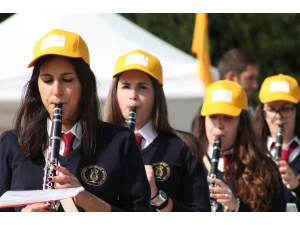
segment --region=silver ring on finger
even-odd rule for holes
[[[229,196],[227,193],[223,195],[226,197],[230,197]]]
[[[32,207],[30,212],[33,212],[34,208],[35,207]]]

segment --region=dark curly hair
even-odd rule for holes
[[[247,111],[243,109],[240,115],[239,131],[235,140],[233,155],[228,161],[228,167],[224,174],[225,181],[229,184],[234,195],[239,198],[255,212],[262,211],[268,211],[271,207],[271,200],[273,196],[277,194],[274,190],[280,190],[280,186],[278,170],[275,164],[265,153],[265,151],[257,147],[254,131],[251,124],[251,120]],[[202,141],[205,149],[207,150],[209,145],[205,129],[205,116],[203,116],[199,113],[196,118],[195,123],[195,127],[193,131],[193,134]]]

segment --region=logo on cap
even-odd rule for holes
[[[46,38],[42,41],[40,51],[44,51],[42,50],[52,47],[64,47],[65,45],[65,36],[59,35],[52,35]]]
[[[280,92],[284,92],[289,93],[290,91],[290,86],[289,82],[283,81],[272,81],[270,84],[270,92],[275,92],[279,91]]]
[[[136,64],[137,64],[147,67],[148,65],[149,58],[143,55],[139,54],[131,54],[126,57],[125,65]]]
[[[229,102],[229,104],[232,100],[232,91],[224,89],[217,89],[213,90],[212,96],[212,100],[211,101],[213,102],[218,101]]]

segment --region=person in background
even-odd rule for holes
[[[45,156],[49,148],[49,140],[54,108],[55,104],[62,104],[62,135],[58,161],[60,165],[56,166],[55,170],[59,172],[58,176],[49,177],[49,182],[57,183],[55,189],[78,187],[83,186],[85,190],[73,198],[78,211],[150,211],[150,188],[145,171],[142,158],[134,135],[124,127],[114,124],[105,123],[99,119],[99,100],[97,95],[96,80],[94,74],[90,68],[89,51],[85,42],[78,34],[63,30],[53,29],[37,42],[34,48],[33,59],[27,67],[33,67],[32,75],[26,86],[25,94],[16,118],[14,129],[2,133],[0,139],[0,195],[10,190],[36,190],[43,189],[43,183],[45,163]],[[48,203],[36,203],[25,206],[6,208],[0,209],[4,211],[14,211],[31,212],[50,211]],[[62,204],[57,211],[63,211]]]
[[[261,102],[257,107],[255,116],[256,132],[259,146],[271,155],[275,159],[277,132],[279,125],[283,125],[282,149],[279,161],[275,161],[279,169],[283,182],[285,185],[285,191],[287,202],[296,204],[298,212],[300,210],[300,187],[299,183],[300,177],[300,149],[299,145],[300,129],[300,107],[299,103],[300,97],[300,92],[298,83],[293,77],[286,75],[281,74],[268,77],[263,81],[259,94],[259,98]]]
[[[254,133],[249,115],[247,111],[247,95],[240,85],[235,82],[227,80],[222,80],[210,84],[207,88],[205,97],[201,112],[197,117],[195,123],[194,135],[203,143],[206,154],[204,160],[209,169],[211,162],[219,158],[218,169],[216,173],[216,178],[210,177],[209,181],[217,185],[214,187],[210,185],[210,197],[218,203],[216,211],[224,211],[239,212],[252,211],[256,212],[265,211],[286,211],[286,203],[283,184],[278,170],[275,164],[265,153],[265,152],[257,147]],[[220,155],[212,159],[214,153],[213,144],[218,135],[221,139]]]
[[[257,61],[254,56],[245,50],[241,49],[231,49],[225,53],[221,58],[218,64],[218,69],[220,80],[228,80],[233,81],[237,83],[245,90],[248,100],[248,111],[253,118],[254,114],[254,107],[250,97],[252,93],[258,86],[257,82],[258,70],[258,65]],[[195,127],[195,120],[197,116],[201,110],[201,106],[192,122],[191,127],[191,131],[193,131]]]
[[[245,50],[241,49],[231,49],[224,54],[221,58],[218,64],[218,71],[220,76],[220,80],[230,80],[236,82],[241,85],[241,86],[245,91],[247,95],[248,99],[248,110],[252,116],[254,113],[254,108],[250,97],[253,91],[258,88],[257,80],[258,72],[258,65],[257,61],[254,56]]]
[[[135,133],[140,144],[141,148],[141,154],[143,158],[147,175],[151,188],[151,200],[152,210],[165,212],[172,211],[210,211],[208,185],[204,166],[203,165],[203,150],[200,144],[193,135],[183,132],[174,130],[169,123],[166,101],[163,89],[163,80],[162,67],[158,58],[144,51],[138,49],[119,57],[117,61],[108,97],[106,101],[104,112],[104,121],[115,123],[125,126],[131,106],[136,108]]]

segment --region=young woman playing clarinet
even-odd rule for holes
[[[104,113],[104,121],[115,123],[125,126],[131,106],[136,108],[135,132],[137,136],[137,140],[141,139],[141,152],[144,162],[147,175],[151,188],[151,203],[153,211],[160,211],[164,212],[171,211],[210,211],[209,196],[207,180],[205,170],[202,159],[204,154],[199,142],[193,135],[175,130],[169,125],[166,101],[164,94],[163,87],[162,67],[158,59],[154,56],[141,50],[136,50],[127,54],[120,56],[117,61],[109,94],[106,103]]]
[[[261,102],[257,107],[255,116],[257,140],[261,149],[266,150],[275,160],[280,172],[285,188],[286,199],[288,203],[295,203],[300,212],[300,187],[299,183],[300,179],[300,140],[300,107],[299,102],[300,98],[300,94],[298,82],[290,76],[280,74],[273,76],[267,77],[262,84],[259,94],[259,98]],[[281,140],[281,144],[278,140],[280,126],[282,126],[283,130]],[[276,146],[281,146],[280,153],[277,154]]]
[[[135,137],[127,128],[114,124],[109,124],[99,120],[99,101],[97,96],[96,81],[93,73],[90,68],[89,53],[88,47],[82,38],[77,33],[54,29],[45,35],[41,40],[37,42],[34,49],[33,58],[28,67],[33,67],[32,75],[26,86],[26,92],[16,119],[14,130],[10,130],[3,133],[0,138],[0,195],[9,190],[34,190],[43,189],[45,161],[45,155],[51,150],[49,146],[49,138],[59,139],[61,143],[57,158],[59,164],[51,166],[61,174],[56,176],[46,177],[45,183],[56,183],[55,189],[78,187],[84,187],[84,191],[79,193],[73,200],[78,211],[150,211],[150,188],[145,171],[143,161],[138,148]],[[25,206],[0,209],[7,211],[22,211],[26,212],[50,211],[50,205],[46,203],[38,203]],[[62,110],[61,128],[62,134],[60,139],[60,132],[54,136],[50,135],[52,122],[57,119],[52,119]],[[62,109],[58,108],[54,114],[54,107],[58,105],[62,105]],[[62,211],[66,208],[61,204],[57,211]]]
[[[286,206],[283,185],[277,168],[275,164],[263,151],[258,149],[250,119],[247,110],[247,97],[245,92],[240,85],[232,81],[224,80],[213,83],[207,87],[205,98],[200,114],[196,118],[194,133],[204,144],[204,146],[207,151],[206,155],[208,164],[207,168],[212,164],[219,159],[218,168],[215,178],[211,176],[210,181],[213,185],[209,189],[211,193],[210,196],[217,204],[216,211],[232,211],[230,212],[245,211],[286,211]],[[211,159],[214,152],[217,148],[214,145],[217,136],[220,136],[220,154],[217,158]]]

